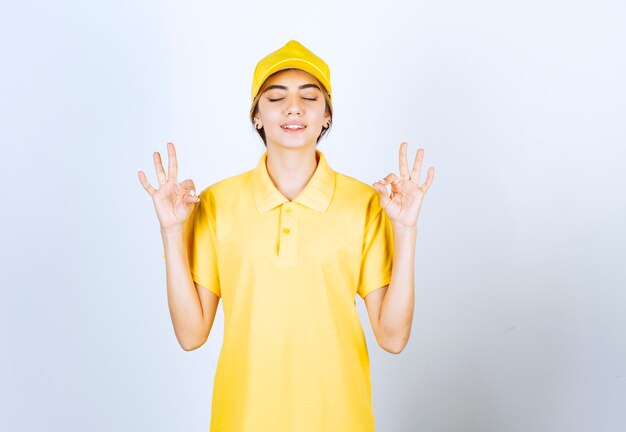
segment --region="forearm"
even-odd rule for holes
[[[202,326],[203,316],[202,307],[190,272],[188,255],[184,240],[184,231],[182,227],[175,230],[161,230],[165,253],[166,269],[167,294],[169,309],[175,333],[180,345],[186,350],[194,349],[199,344],[202,337]]]
[[[382,303],[379,319],[379,324],[386,345],[395,352],[400,352],[408,342],[413,318],[414,306],[414,262],[417,231],[416,227],[411,228],[393,225],[394,238],[393,243],[393,263],[391,279]]]

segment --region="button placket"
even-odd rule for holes
[[[295,216],[295,205],[292,203],[284,203],[281,209],[281,221],[279,235],[279,249],[278,254],[279,258],[291,259],[297,257],[297,219]]]

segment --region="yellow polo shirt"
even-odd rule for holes
[[[187,223],[187,241],[191,271],[194,281],[221,297],[224,317],[224,334],[214,382],[210,432],[374,432],[375,422],[372,407],[369,358],[365,338],[357,312],[355,295],[362,297],[389,283],[392,269],[393,235],[390,221],[380,205],[376,190],[369,185],[332,170],[321,150],[315,149],[319,165],[299,196],[290,202],[275,186],[267,173],[265,152],[254,169],[222,180],[204,189]]]

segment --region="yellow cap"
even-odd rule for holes
[[[252,90],[251,95],[253,100],[256,95],[267,78],[272,74],[277,71],[289,68],[295,68],[303,70],[311,74],[317,78],[331,96],[330,71],[327,63],[296,40],[290,40],[281,48],[269,54],[259,61],[255,67],[252,84]]]

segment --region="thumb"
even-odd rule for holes
[[[180,184],[184,192],[183,201],[186,203],[191,203],[200,201],[199,197],[196,195],[194,182],[191,179],[187,179],[180,183]]]
[[[385,195],[386,197],[387,191],[386,186],[379,181],[376,182],[371,185],[375,188],[379,195]]]
[[[386,186],[380,181],[378,181],[372,184],[372,185],[377,192],[382,206],[386,208],[386,206],[390,200],[387,190]]]

